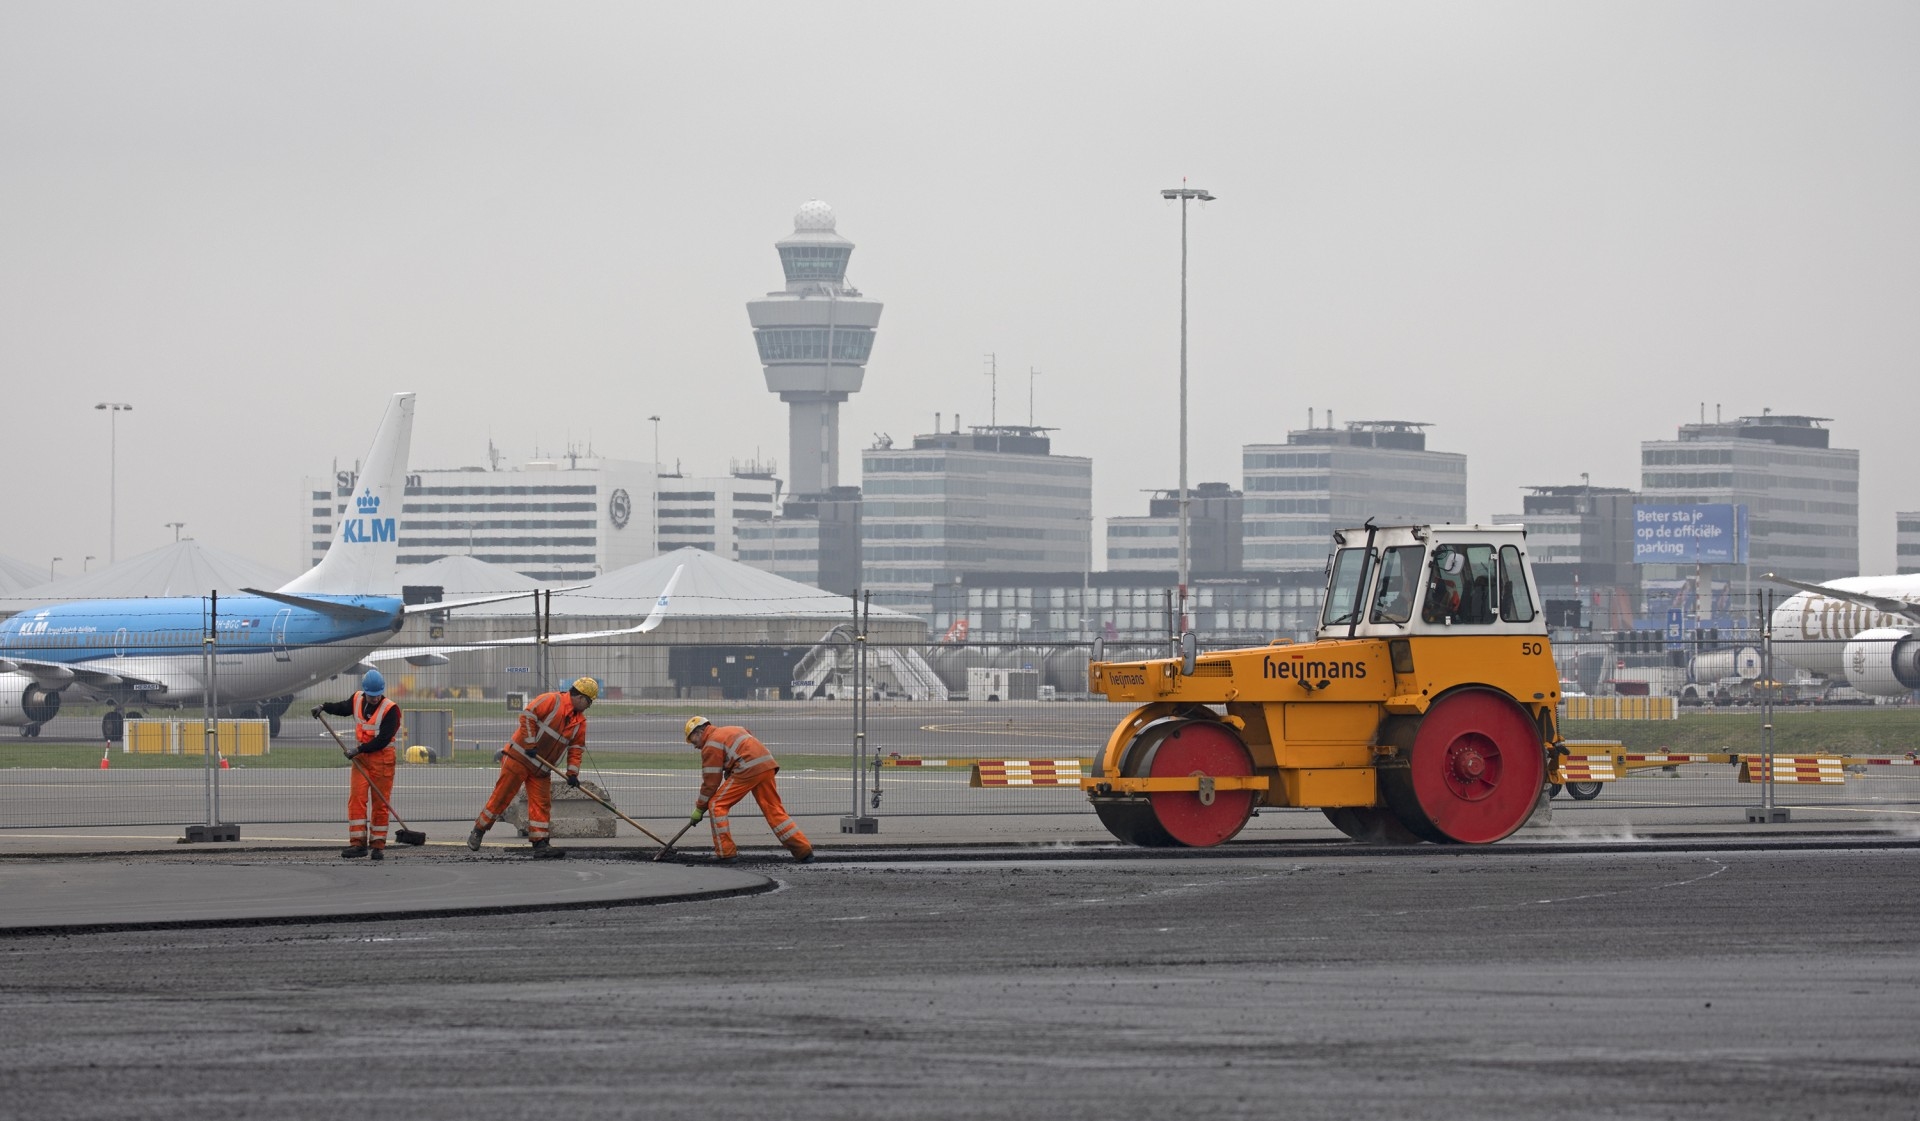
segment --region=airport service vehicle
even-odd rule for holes
[[[1136,707],[1120,722],[1080,783],[1105,827],[1121,840],[1146,847],[1212,846],[1234,837],[1258,806],[1318,808],[1349,837],[1379,842],[1484,844],[1498,841],[1524,825],[1541,799],[1558,735],[1559,681],[1520,526],[1445,525],[1368,526],[1337,532],[1316,640],[1199,654],[1192,634],[1182,635],[1180,656],[1133,662],[1092,661],[1090,691]]]

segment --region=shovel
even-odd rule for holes
[[[683,835],[697,823],[689,820],[665,845],[662,850],[651,859],[656,862],[665,859],[672,851],[673,847]]]
[[[339,746],[351,765],[368,784],[369,788],[401,826],[395,833],[397,843],[413,846],[420,846],[427,843],[426,833],[410,829],[389,800],[360,765],[322,715],[319,720]]]

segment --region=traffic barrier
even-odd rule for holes
[[[1085,761],[1078,759],[1051,759],[1047,760],[982,760],[972,765],[969,782],[970,787],[1045,786],[1078,786],[1084,773]]]
[[[1839,757],[1779,756],[1745,756],[1741,760],[1738,782],[1755,783],[1771,781],[1777,784],[1843,784],[1845,780],[1844,768],[1845,760]]]

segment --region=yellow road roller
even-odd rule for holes
[[[1123,841],[1146,847],[1213,846],[1236,836],[1257,806],[1318,808],[1348,836],[1377,843],[1492,843],[1522,827],[1540,800],[1555,744],[1559,681],[1520,526],[1375,526],[1336,532],[1317,638],[1304,644],[1282,639],[1263,647],[1198,653],[1193,635],[1184,634],[1173,657],[1108,662],[1098,650],[1089,668],[1091,692],[1136,706],[1116,728],[1081,783],[1105,828]]]

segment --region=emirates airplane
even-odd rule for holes
[[[1768,574],[1767,579],[1799,590],[1779,605],[1770,618],[1778,656],[1805,670],[1832,679],[1841,679],[1860,692],[1877,696],[1902,696],[1920,688],[1920,574],[1851,577],[1817,585]]]

